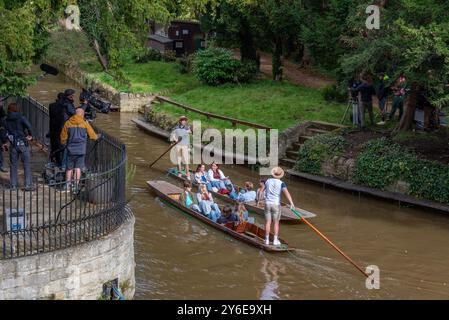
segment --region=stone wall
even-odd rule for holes
[[[278,149],[279,159],[281,159],[285,157],[288,147],[293,144],[291,143],[297,142],[299,138],[301,135],[305,135],[307,127],[311,124],[307,121],[294,126],[289,128],[280,133],[278,139]]]
[[[64,74],[71,79],[84,88],[89,88],[100,95],[101,98],[111,102],[114,106],[119,107],[121,112],[138,112],[142,107],[155,99],[155,95],[148,93],[139,94],[120,92],[111,86],[95,79],[92,76],[75,66],[62,65],[51,61],[47,61],[45,62],[56,67]]]
[[[134,260],[134,248],[133,244],[134,226],[134,217],[114,232],[100,239],[65,249],[27,257],[5,260],[0,260],[0,300],[7,299],[97,299],[101,297],[104,283],[113,280],[118,279],[120,291],[128,299],[133,297],[135,291]]]

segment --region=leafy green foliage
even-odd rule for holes
[[[346,140],[340,135],[330,133],[332,134],[317,135],[305,142],[303,146],[300,148],[296,165],[296,169],[303,172],[314,174],[321,174],[321,167],[323,162],[333,158],[342,154],[347,144]]]
[[[177,59],[178,67],[179,72],[182,74],[186,74],[191,72],[193,67],[193,61],[194,55],[185,55],[182,57]]]
[[[47,43],[48,30],[51,24],[54,22],[61,11],[61,7],[66,1],[26,0],[15,1],[9,0],[0,1],[0,28],[1,32],[0,41],[0,95],[14,94],[19,95],[24,94],[27,86],[34,81],[26,72],[33,62],[35,62],[45,50]]]
[[[235,59],[231,51],[223,48],[209,48],[207,49],[196,53],[193,63],[195,74],[199,80],[209,85],[214,86],[221,85],[227,83],[247,82],[251,78],[250,74],[252,70],[250,67]]]
[[[403,146],[397,144],[384,138],[370,141],[364,145],[362,151],[357,158],[356,169],[354,173],[354,181],[367,186],[383,190],[394,183],[400,180],[407,182],[410,185],[409,194],[417,197],[449,204],[449,171],[446,165],[438,163],[420,159],[415,154],[404,150]]]
[[[343,92],[336,84],[332,84],[323,88],[323,98],[327,101],[334,101],[343,103],[348,101],[348,95],[345,89]]]

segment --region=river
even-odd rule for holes
[[[281,237],[298,250],[292,253],[280,254],[269,254],[237,241],[162,203],[149,192],[145,182],[152,179],[162,179],[176,182],[166,176],[165,171],[171,164],[167,155],[151,169],[147,165],[167,148],[167,142],[148,135],[136,128],[131,121],[137,114],[113,113],[107,115],[99,114],[95,124],[126,143],[129,163],[136,165],[137,171],[134,179],[127,187],[130,204],[136,217],[135,235],[136,285],[136,299],[445,299],[449,298],[449,217],[424,210],[401,208],[394,204],[324,188],[318,185],[286,179],[296,205],[317,214],[316,218],[309,220],[362,266],[375,265],[380,268],[380,290],[367,290],[364,277],[304,224],[281,226]],[[80,89],[72,82],[61,75],[56,77],[47,76],[29,89],[30,95],[45,104],[52,102],[58,92],[68,87]],[[247,180],[257,182],[257,174],[244,167],[224,165],[223,170],[237,182],[242,183]]]

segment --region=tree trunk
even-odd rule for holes
[[[413,124],[416,109],[417,101],[418,88],[417,84],[413,83],[412,86],[410,94],[406,101],[404,113],[400,121],[398,128],[398,130],[403,132],[411,129]]]
[[[282,40],[280,37],[276,37],[276,39],[274,45],[274,49],[272,57],[272,72],[273,80],[276,81],[282,81]]]
[[[260,61],[258,61],[258,57],[254,42],[253,36],[251,32],[251,29],[248,22],[245,18],[241,18],[240,23],[241,27],[239,31],[240,48],[241,62],[251,62],[255,63],[259,67],[260,65]]]
[[[98,58],[100,63],[105,71],[109,70],[108,69],[108,63],[107,58],[103,55],[101,53],[100,47],[97,40],[95,39],[93,42],[93,46]]]

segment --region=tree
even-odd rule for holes
[[[405,113],[400,122],[398,129],[404,131],[411,128],[415,113],[417,89],[422,88],[428,92],[429,98],[434,105],[441,107],[449,105],[449,91],[447,85],[449,81],[449,25],[446,14],[449,9],[449,2],[436,0],[400,0],[390,4],[381,10],[381,30],[367,30],[364,26],[364,16],[353,14],[348,22],[348,32],[341,37],[347,46],[347,53],[341,57],[342,72],[348,77],[356,71],[364,73],[373,73],[385,71],[395,79],[401,72],[406,75],[412,85],[412,89],[407,100]],[[368,3],[368,1],[356,8],[356,12],[362,12]]]
[[[25,71],[36,61],[37,61],[45,50],[47,44],[46,40],[48,36],[50,25],[56,21],[58,16],[61,12],[64,1],[28,0],[4,0],[0,2],[0,29],[2,33],[0,39],[0,95],[20,95],[25,93],[27,86],[33,82],[33,77],[26,75]]]

